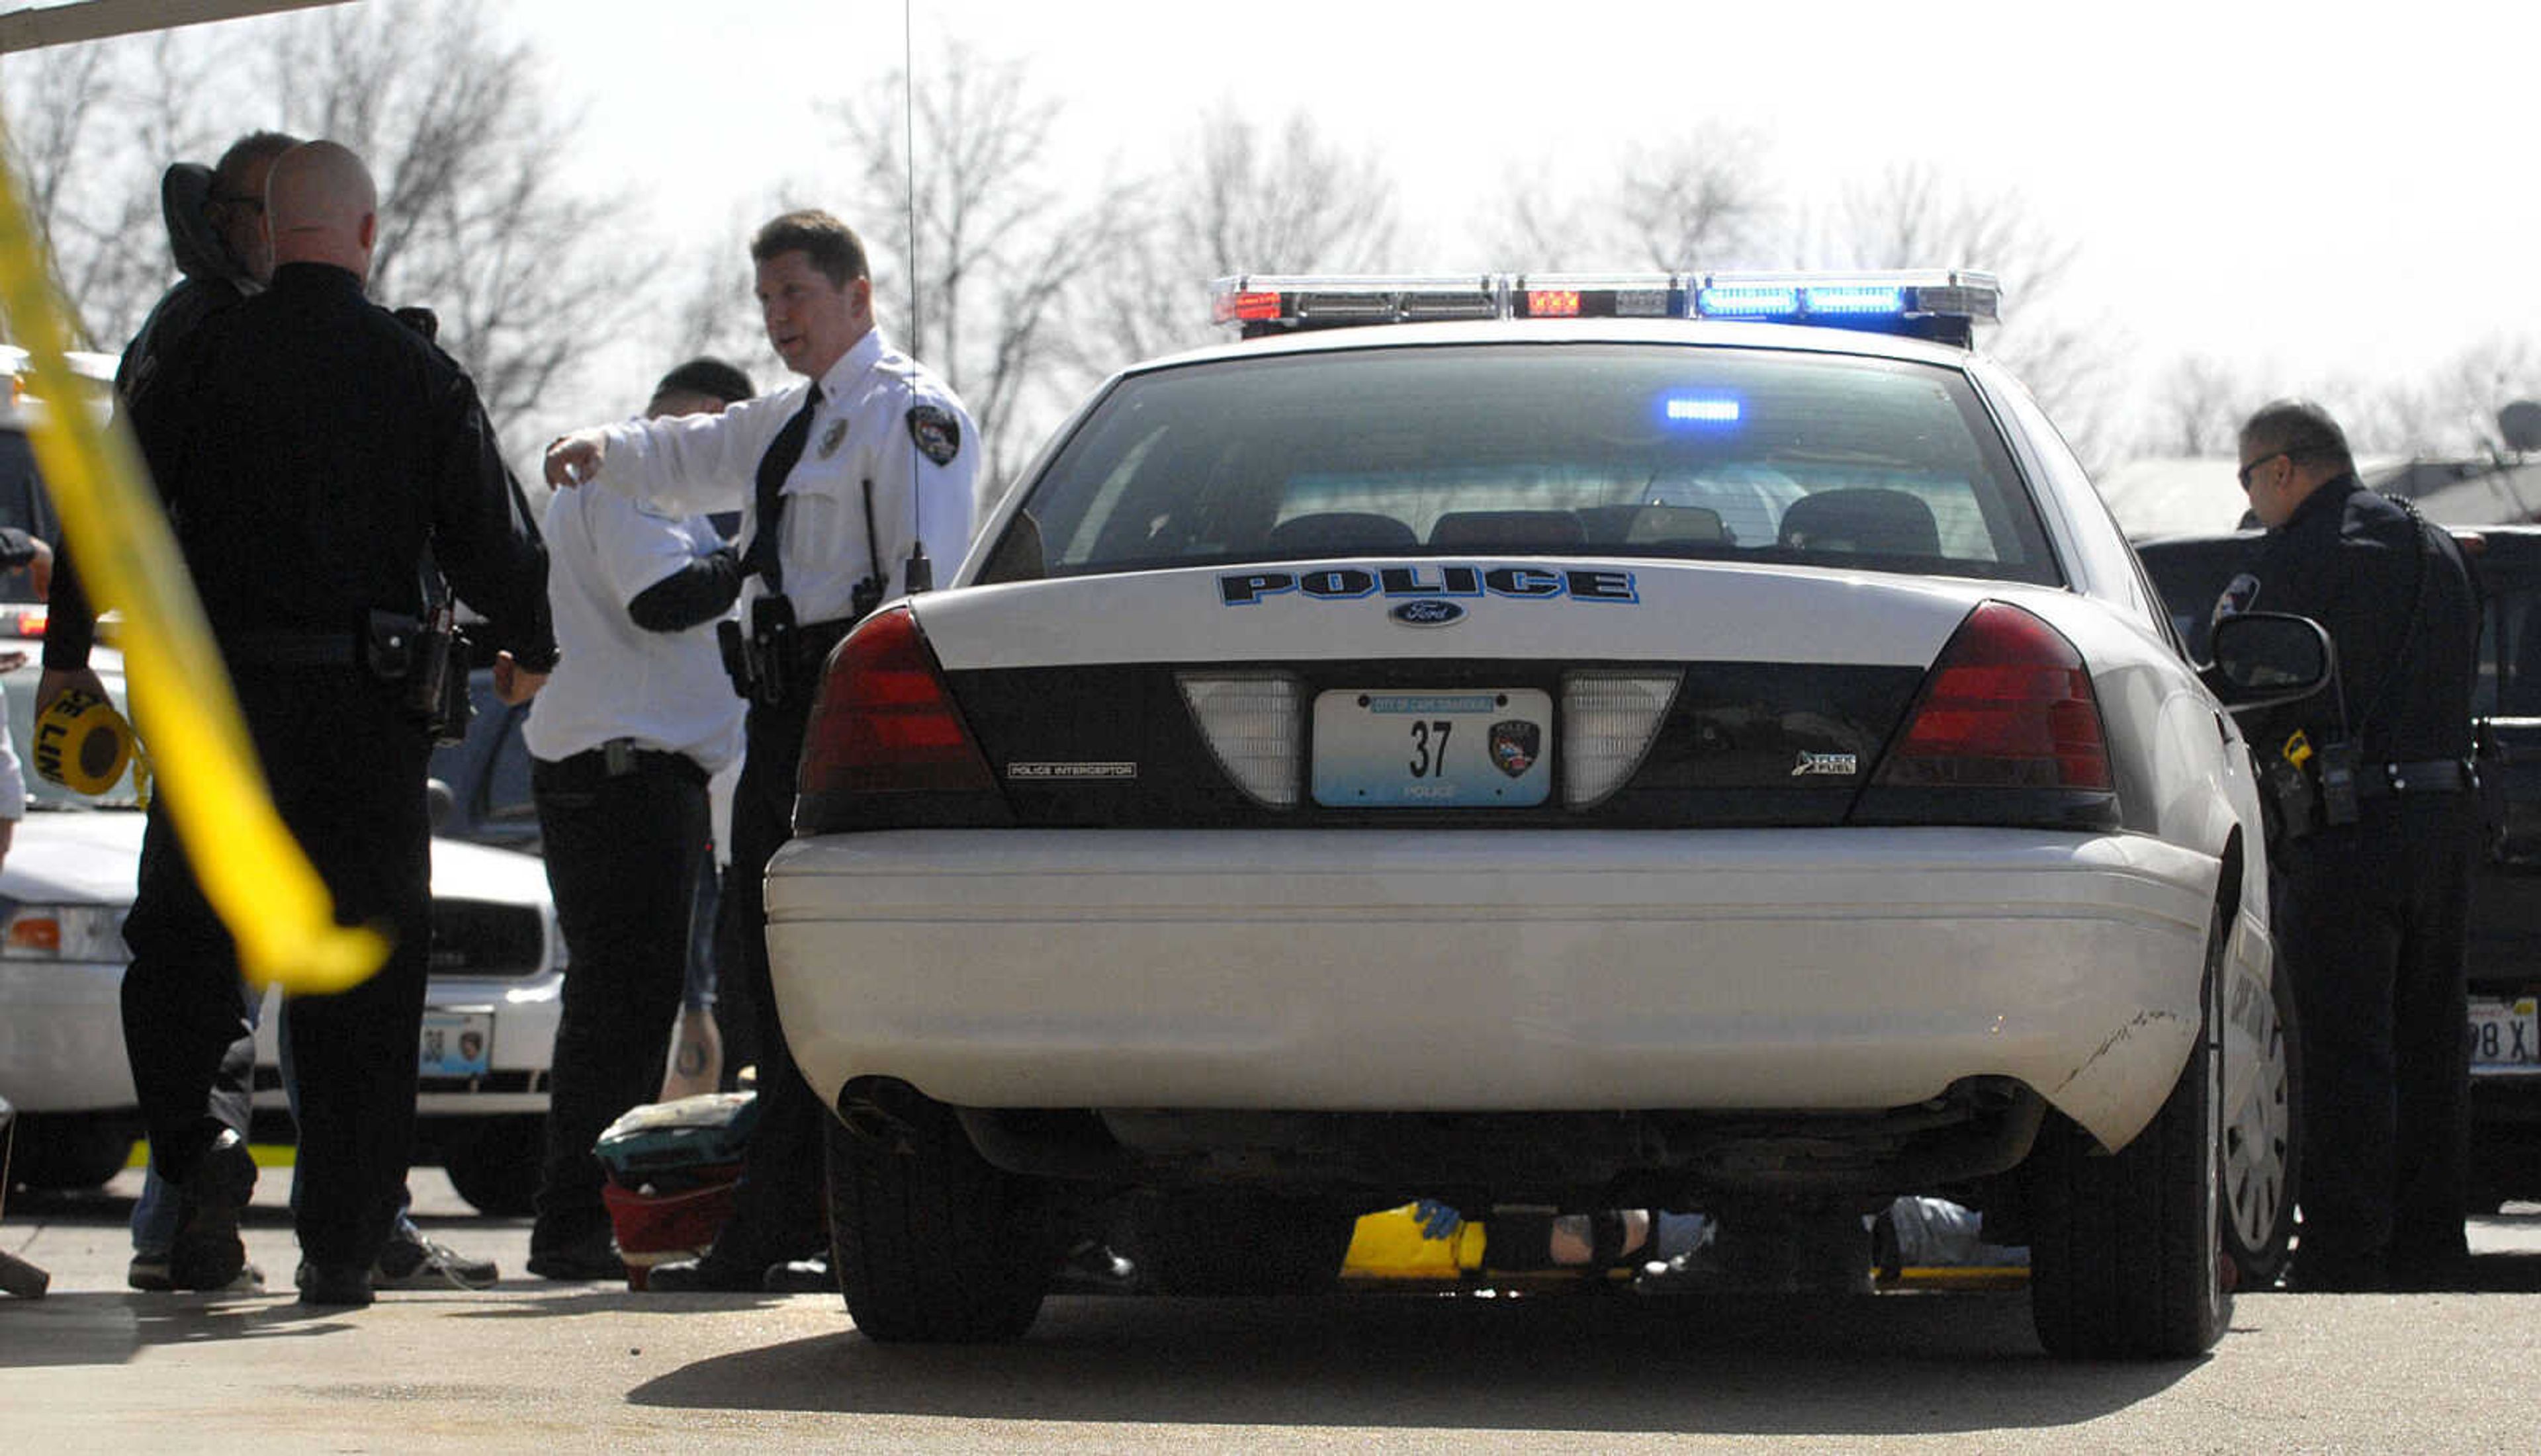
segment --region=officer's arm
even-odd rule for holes
[[[642,629],[655,632],[676,632],[715,620],[725,614],[737,598],[743,581],[737,553],[728,547],[721,547],[692,559],[685,566],[634,595],[626,605],[631,620]]]
[[[721,413],[623,421],[585,433],[601,443],[603,461],[594,482],[657,509],[684,516],[737,510],[749,503],[759,460],[791,411],[766,408],[766,398],[739,402]]]
[[[743,579],[735,552],[721,546],[699,553],[685,521],[646,513],[626,502],[605,496],[573,500],[579,524],[589,532],[594,558],[612,592],[639,628],[655,632],[676,632],[721,617],[737,596]]]
[[[980,455],[976,428],[966,415],[937,397],[919,395],[884,431],[873,463],[878,527],[883,535],[881,558],[892,579],[890,595],[907,590],[903,573],[913,541],[923,545],[941,583],[968,553],[975,517],[978,468]]]
[[[442,456],[431,480],[435,558],[458,595],[492,621],[497,642],[530,673],[544,673],[554,663],[555,654],[545,585],[546,553],[512,478],[500,458],[493,432],[466,376],[457,374],[440,401]]]

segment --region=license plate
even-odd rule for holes
[[[2472,1065],[2479,1067],[2541,1067],[2541,999],[2526,997],[2512,1001],[2474,999],[2469,1002],[2469,1024],[2472,1042]]]
[[[1533,689],[1479,689],[1454,692],[1325,691],[1315,701],[1312,794],[1318,804],[1335,807],[1514,807],[1540,804],[1550,797],[1553,710],[1550,693]]]
[[[419,1049],[419,1075],[448,1077],[480,1075],[489,1072],[493,1015],[485,1012],[456,1012],[427,1009],[423,1018]]]

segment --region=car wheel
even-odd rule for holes
[[[491,1216],[515,1217],[533,1215],[535,1196],[542,1180],[544,1149],[544,1119],[531,1116],[493,1118],[452,1140],[443,1155],[444,1169],[459,1195],[481,1213]]]
[[[1336,1287],[1356,1224],[1356,1214],[1346,1209],[1316,1202],[1241,1191],[1186,1190],[1138,1199],[1133,1215],[1134,1259],[1159,1293],[1198,1296],[1320,1293]]]
[[[15,1120],[14,1140],[8,1150],[7,1177],[10,1182],[37,1191],[80,1191],[106,1184],[127,1165],[136,1138],[130,1124],[106,1118],[21,1114]]]
[[[1060,1251],[1051,1201],[1041,1182],[994,1168],[978,1153],[949,1108],[911,1098],[916,1105],[893,1110],[903,1123],[891,1134],[872,1139],[826,1118],[824,1131],[834,1262],[849,1316],[866,1337],[884,1343],[985,1343],[1017,1339],[1031,1326],[1052,1283]]]
[[[2223,1244],[2244,1289],[2271,1286],[2286,1263],[2299,1188],[2301,1073],[2298,1013],[2288,969],[2280,963],[2263,990],[2252,977],[2234,975],[2223,1021],[2222,1132]]]
[[[2122,1149],[2100,1156],[2090,1137],[2062,1116],[2051,1121],[2031,1161],[2033,1323],[2048,1352],[2063,1358],[2178,1358],[2211,1350],[2227,1326],[2231,1309],[2221,1236],[2218,1006],[2227,910],[2211,936],[2199,1036],[2174,1087],[2154,1119]]]

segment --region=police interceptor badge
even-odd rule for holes
[[[834,421],[825,432],[818,446],[818,457],[824,460],[832,458],[845,439],[849,423],[844,417]]]
[[[1799,750],[1795,764],[1790,773],[1790,777],[1823,776],[1852,777],[1857,775],[1857,755],[1851,753],[1821,753]]]
[[[950,411],[932,404],[920,404],[909,408],[907,417],[908,425],[918,450],[939,466],[949,464],[957,455],[961,447],[960,424]]]

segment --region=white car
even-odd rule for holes
[[[145,820],[129,773],[103,795],[82,797],[30,771],[30,803],[0,876],[0,1093],[20,1111],[10,1180],[31,1186],[72,1188],[102,1184],[124,1165],[141,1127],[122,1037],[118,993],[128,955],[119,931],[133,897]],[[420,1080],[416,1160],[444,1164],[462,1196],[488,1213],[526,1213],[538,1180],[564,958],[542,863],[532,856],[438,838],[432,846],[432,978],[418,1060]],[[257,1038],[256,1109],[268,1136],[290,1139],[277,1061],[275,999],[269,997]],[[31,664],[7,675],[10,729],[24,757],[33,741],[31,716],[37,668]],[[112,696],[121,698],[120,656],[102,647],[94,659]],[[41,643],[0,638],[0,648],[37,654]]]
[[[1135,367],[1107,382],[1021,479],[946,586],[875,613],[831,658],[804,751],[794,839],[770,864],[767,931],[783,1023],[805,1075],[839,1115],[829,1145],[835,1249],[855,1325],[879,1340],[1006,1339],[1031,1323],[1049,1280],[1054,1219],[1126,1196],[1167,1288],[1301,1285],[1329,1277],[1354,1214],[1429,1195],[1476,1216],[1647,1207],[1701,1212],[1757,1242],[1856,1221],[1900,1194],[1942,1194],[1984,1211],[1989,1241],[2031,1244],[2037,1331],[2059,1355],[2184,1356],[2220,1337],[2236,1266],[2280,1257],[2289,1214],[2290,1053],[2272,980],[2263,842],[2249,755],[2220,698],[2316,691],[2325,671],[2318,628],[2287,617],[2235,629],[2212,688],[2185,658],[2127,542],[2037,404],[1969,339],[1997,297],[1985,274],[1224,280],[1217,302],[1244,341]]]

